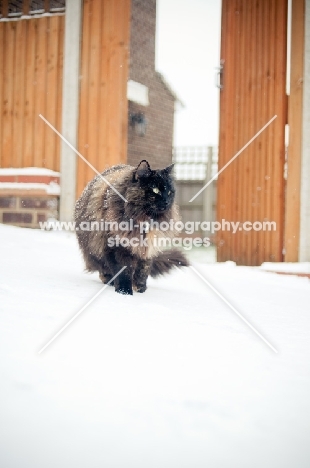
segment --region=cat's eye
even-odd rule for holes
[[[160,192],[160,190],[156,187],[152,189],[154,193],[159,194]]]

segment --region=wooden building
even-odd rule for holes
[[[150,123],[160,131],[161,119],[156,117],[160,109],[169,114],[169,127],[173,126],[173,95],[151,64],[147,69],[142,61],[137,69],[130,61],[139,51],[130,48],[143,44],[139,35],[142,31],[134,31],[134,23],[150,26],[144,29],[153,41],[156,0],[66,0],[20,0],[0,0],[0,39],[0,167],[42,167],[61,174],[60,218],[70,221],[76,197],[95,173],[39,118],[40,113],[95,167],[101,170],[107,166],[127,161],[127,151],[132,162],[149,152],[146,145],[140,153],[136,139],[129,124],[129,114],[148,112],[155,119]],[[260,229],[238,230],[236,234],[221,230],[217,237],[218,261],[233,260],[239,264],[258,265],[265,261],[310,261],[310,0],[222,0],[221,66],[219,75],[220,111],[219,169],[223,168],[260,130],[266,127],[218,177],[217,214],[219,221],[260,223],[276,222],[276,231],[264,231]],[[160,154],[167,163],[172,140],[168,134],[160,141],[149,138],[150,153],[154,152],[156,165],[160,166]],[[166,104],[154,109],[148,106],[148,87],[153,95],[157,91]],[[153,61],[154,45],[150,46],[147,57]],[[148,22],[138,15],[147,14],[145,4],[149,6]],[[128,107],[128,92],[134,102]],[[138,81],[145,74],[145,84]]]
[[[100,172],[106,167],[120,163],[134,163],[140,154],[158,167],[171,162],[175,96],[155,70],[155,46],[156,0],[1,0],[0,5],[0,168],[14,168],[37,167],[61,173],[60,219],[71,220],[75,200],[87,183],[95,174],[94,170],[75,154],[73,150],[40,118],[40,114],[68,140],[90,164]],[[148,120],[146,138],[137,137],[129,119],[134,112],[144,114]],[[6,200],[4,210],[8,211],[11,204],[21,207],[23,200],[15,202]],[[12,174],[5,174],[0,181],[7,180],[15,175],[14,170]],[[146,102],[141,101],[141,90]],[[150,25],[142,30],[141,26]]]
[[[256,229],[246,230],[240,227],[235,235],[227,230],[219,232],[217,239],[218,261],[233,260],[242,265],[259,265],[265,261],[310,261],[310,46],[310,0],[222,0],[221,66],[219,71],[220,111],[219,169],[223,168],[264,126],[268,125],[218,177],[218,189],[217,215],[219,223],[223,220],[252,224]],[[261,230],[259,223],[276,222],[276,231]]]

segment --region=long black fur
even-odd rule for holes
[[[162,252],[153,246],[152,242],[154,231],[143,234],[150,240],[149,247],[137,246],[138,247],[111,246],[109,241],[117,235],[127,239],[140,238],[140,223],[148,222],[152,219],[160,223],[164,221],[178,220],[178,211],[174,201],[175,192],[171,166],[161,170],[152,170],[148,162],[143,159],[136,168],[126,165],[119,165],[108,169],[102,173],[102,177],[98,175],[89,183],[76,203],[74,217],[78,228],[76,232],[80,248],[88,271],[99,271],[100,279],[105,283],[110,282],[113,277],[118,274],[122,267],[127,266],[110,284],[114,284],[116,292],[124,294],[133,294],[133,289],[141,293],[145,291],[148,275],[155,277],[165,274],[175,267],[188,266],[188,261],[180,251],[174,249]],[[107,230],[85,230],[81,229],[82,224],[86,222],[90,223],[111,222],[120,223],[125,221],[129,223],[131,218],[136,226],[125,232],[112,226]],[[174,237],[174,231],[164,232],[155,231],[166,237]],[[118,195],[120,194],[125,198],[126,202]],[[111,186],[115,188],[119,194],[114,191]]]
[[[172,268],[176,267],[178,268],[182,266],[190,266],[188,261],[181,252],[175,249],[171,249],[161,253],[156,257],[152,259],[150,270],[150,276],[155,278],[161,275],[168,273]]]

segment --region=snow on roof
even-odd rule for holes
[[[24,168],[0,168],[0,175],[43,175],[59,177],[61,172],[57,172],[46,168],[32,167],[26,167]]]
[[[54,182],[49,183],[51,184],[39,183],[30,183],[8,182],[0,182],[0,190],[3,189],[25,190],[40,190],[44,191],[48,194],[53,195],[60,195],[60,185]]]

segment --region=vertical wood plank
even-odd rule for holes
[[[286,21],[287,0],[222,0],[222,31],[221,58],[225,60],[224,71],[224,88],[221,92],[220,109],[220,127],[219,168],[223,167],[226,162],[254,136],[273,115],[278,114],[277,121],[256,138],[219,177],[218,186],[218,220],[261,222],[266,221],[277,221],[277,233],[258,232],[254,228],[250,231],[238,231],[234,236],[228,232],[221,232],[218,237],[218,261],[233,260],[241,264],[258,265],[265,261],[282,261],[284,199],[283,173],[284,151],[284,127],[286,120],[285,73]]]
[[[235,131],[235,113],[236,105],[235,107],[236,89],[236,73],[233,64],[237,59],[237,51],[232,42],[231,41],[227,52],[228,54],[226,62],[227,63],[226,76],[227,89],[229,89],[232,94],[233,98],[227,101],[227,110],[228,108],[227,119],[228,137],[226,140],[226,153],[225,162],[228,162],[238,150],[238,143],[234,137]],[[228,173],[225,175],[228,183],[225,188],[225,207],[227,214],[227,218],[224,219],[232,220],[233,212],[232,196],[231,192],[234,185],[234,173],[236,170],[235,166],[229,165],[226,171]],[[234,38],[236,35],[236,26],[235,17],[236,1],[230,5],[229,18],[229,29]],[[225,241],[224,246],[229,258],[232,257],[232,250],[231,235],[229,231],[224,234]],[[228,60],[228,55],[229,57],[229,63]],[[223,175],[221,174],[219,178]]]
[[[59,148],[60,144],[57,137],[51,132],[49,137],[45,141],[46,127],[39,117],[39,112],[44,115],[55,125],[57,120],[56,116],[61,114],[61,82],[62,58],[64,16],[54,16],[6,22],[0,22],[0,38],[2,46],[0,50],[0,63],[2,80],[0,80],[0,110],[1,114],[0,131],[0,167],[25,167],[29,166],[48,167],[52,169],[59,169]],[[47,58],[47,44],[46,37],[50,34],[51,53]],[[45,159],[46,153],[50,155],[47,165]],[[46,78],[46,73],[49,73],[49,87]],[[49,22],[52,26],[52,30],[48,34]],[[46,97],[48,97],[48,104],[46,107]]]
[[[0,80],[0,167],[3,167],[3,149],[2,145],[3,139],[3,131],[4,109],[4,79],[1,79]],[[5,55],[4,57],[5,41],[5,23],[1,21],[0,26],[0,43],[4,46],[0,47],[0,76],[4,77],[4,69],[5,61],[4,63]]]
[[[235,58],[233,45],[232,41],[225,40],[225,34],[233,38],[235,33],[234,26],[234,2],[223,1],[222,6],[222,16],[225,26],[225,30],[222,24],[221,58],[224,62],[223,77],[223,88],[221,91],[220,108],[221,122],[220,131],[219,154],[219,159],[218,164],[220,169],[228,162],[235,152],[236,147],[236,143],[232,137],[234,132],[234,113],[233,98],[228,99],[228,96],[234,96],[234,74],[231,68]],[[218,194],[217,219],[221,222],[222,219],[231,220],[230,188],[232,183],[232,173],[231,168],[229,165],[226,170],[219,175],[218,180]],[[218,234],[217,239],[218,257],[219,261],[227,261],[230,257],[230,233],[223,231]]]
[[[7,21],[5,29],[5,43],[4,50],[5,57],[4,68],[4,102],[3,125],[3,153],[2,157],[3,163],[3,167],[11,167],[12,163],[13,139],[13,110],[14,88],[14,80],[12,80],[12,76],[14,76],[15,38],[16,24]]]
[[[100,167],[104,169],[109,166],[108,157],[108,142],[106,137],[108,130],[108,112],[107,108],[108,98],[108,80],[109,58],[109,54],[110,50],[109,45],[109,40],[111,23],[109,19],[108,10],[109,6],[107,2],[103,2],[101,13],[101,22],[102,26],[101,39],[101,54],[100,77],[99,106],[101,115],[100,124],[100,128],[98,146],[98,155],[100,163]]]
[[[62,90],[63,70],[63,62],[64,50],[63,52],[64,44],[64,24],[65,16],[58,16],[59,25],[58,26],[58,48],[57,55],[58,53],[57,70],[57,88],[56,92],[57,96],[56,124],[56,129],[62,129],[62,98],[63,94]],[[56,171],[60,171],[60,154],[61,142],[59,138],[56,142],[56,150],[54,168]]]
[[[242,37],[240,51],[240,111],[244,117],[245,120],[248,120],[249,105],[246,98],[246,94],[245,90],[248,89],[249,83],[248,84],[249,76],[249,66],[246,52],[248,44],[248,36],[251,26],[248,15],[249,7],[247,0],[242,0],[241,20],[240,25],[241,32],[240,33]],[[238,193],[239,209],[236,216],[240,222],[247,221],[244,219],[245,213],[245,209],[247,201],[247,197],[245,196],[242,184],[237,181]],[[244,241],[246,234],[246,232],[233,236],[236,240],[236,246],[237,250],[236,255],[236,263],[242,263],[242,260],[245,256],[245,250],[246,242]],[[245,144],[248,138],[247,129],[244,125],[240,125],[238,149],[241,149]],[[241,174],[245,174],[246,162],[246,158],[242,157],[237,158],[238,162],[237,169],[237,177]]]
[[[85,147],[84,156],[86,155],[87,161],[91,162],[92,158],[92,143],[90,139],[89,129],[90,129],[89,123],[89,119],[91,119],[93,110],[91,109],[90,102],[90,98],[91,84],[93,77],[93,71],[91,65],[92,61],[91,40],[94,33],[93,27],[94,9],[94,0],[89,0],[89,8],[88,25],[89,31],[87,49],[88,78],[88,80],[86,84],[87,88],[87,112],[85,124],[86,126],[86,135],[87,135]],[[81,159],[80,163],[82,167],[83,179],[83,187],[94,177],[94,173],[89,166],[85,164]]]
[[[290,130],[288,154],[288,171],[286,193],[285,256],[285,261],[292,262],[297,262],[299,255],[300,219],[300,195],[301,173],[302,116],[303,100],[303,83],[304,61],[304,26],[305,4],[304,0],[292,0],[292,23],[291,46],[291,73],[290,80],[291,86],[288,107],[288,119]]]
[[[237,116],[240,108],[241,94],[240,86],[241,74],[241,66],[237,67],[234,67],[233,71],[234,75],[234,81],[235,85],[234,96],[235,105],[233,107],[233,130],[235,137],[235,143],[234,154],[238,151],[240,143],[240,132],[241,126]],[[238,217],[238,185],[236,182],[238,169],[240,160],[235,162],[238,163],[231,167],[231,184],[230,188],[231,208],[236,214]],[[241,15],[242,17],[241,2],[236,0],[233,12],[233,20],[235,24],[235,38],[236,50],[240,50],[241,46],[242,33],[241,28]],[[231,231],[226,233],[227,242],[230,247],[230,256],[234,257],[237,255],[238,243],[238,238]]]
[[[16,51],[14,67],[14,97],[13,120],[13,156],[12,167],[22,167],[23,151],[23,135],[24,101],[24,92],[25,56],[26,52],[25,47],[25,21],[16,21],[16,41],[15,45]]]
[[[121,32],[122,30],[121,51],[122,54],[121,59],[121,113],[122,118],[121,127],[120,163],[126,163],[127,159],[128,133],[128,111],[127,88],[128,73],[129,55],[130,31],[130,11],[131,5],[129,1],[123,0],[122,7],[123,15],[121,15],[122,23]]]
[[[45,18],[35,19],[35,40],[36,44],[35,65],[34,94],[34,114],[33,118],[34,124],[33,142],[34,154],[34,166],[39,167],[41,166],[45,166],[46,157],[50,149],[45,143],[45,135],[53,133],[45,127],[47,126],[39,116],[40,113],[47,119],[46,96],[47,90],[46,86],[47,62],[47,31],[49,28],[50,17],[43,17]]]
[[[112,96],[114,89],[115,83],[113,83],[113,58],[115,51],[113,45],[114,23],[113,12],[114,2],[106,3],[106,10],[107,21],[106,23],[108,27],[107,36],[108,57],[107,78],[108,88],[106,110],[110,118],[107,119],[106,135],[107,143],[107,165],[110,166],[112,165],[112,143],[114,136],[113,128],[114,126],[114,117],[112,121],[111,115],[113,103]]]
[[[263,20],[262,29],[262,56],[261,60],[262,74],[262,96],[266,96],[262,101],[262,118],[268,114],[268,80],[266,79],[268,72],[269,43],[268,38],[268,34],[270,26],[270,16],[268,13],[268,6],[265,1],[262,4],[262,16]],[[266,171],[268,167],[268,141],[270,129],[266,129],[262,136],[261,154],[260,155],[261,161],[259,167],[259,182],[261,190],[260,215],[260,221],[262,222],[267,219],[266,201],[268,194],[268,189],[266,175]],[[260,232],[259,241],[263,248],[259,262],[261,263],[264,258],[269,258],[270,254],[270,234],[267,230],[266,232]],[[261,119],[261,126],[265,124]]]
[[[277,50],[276,49],[275,41],[270,39],[272,38],[270,31],[276,31],[276,0],[271,0],[269,9],[270,27],[267,37],[269,46],[268,47],[269,57],[267,76],[268,89],[267,100],[267,107],[269,111],[269,118],[271,118],[273,113],[275,116],[275,95],[276,89],[274,63],[275,63]],[[267,129],[268,143],[268,158],[266,166],[266,178],[268,190],[267,191],[265,207],[266,207],[266,212],[271,221],[274,221],[273,216],[273,197],[275,185],[273,169],[275,137],[275,132],[271,129]],[[269,254],[268,261],[272,260],[274,246],[273,245],[273,236],[270,236],[269,241]]]
[[[80,100],[79,121],[78,142],[78,151],[88,160],[87,134],[88,126],[87,127],[88,109],[88,91],[89,69],[89,57],[90,23],[90,0],[84,0],[83,7],[82,43],[81,60],[81,77]],[[85,164],[79,157],[77,167],[77,196],[79,196],[83,190],[85,185],[85,181],[84,177],[85,173],[84,166]]]
[[[261,200],[260,179],[259,175],[262,162],[262,153],[261,149],[264,136],[262,133],[256,140],[252,149],[252,172],[254,176],[253,178],[252,195],[252,216],[253,222],[260,221],[260,208]],[[263,96],[262,89],[263,78],[262,71],[262,25],[263,21],[262,14],[263,12],[261,6],[263,2],[257,2],[254,9],[256,34],[254,33],[255,38],[256,60],[256,94],[259,96]],[[263,244],[260,240],[260,233],[254,230],[252,237],[252,247],[251,254],[254,264],[260,264],[262,255]],[[263,125],[262,102],[263,98],[254,100],[254,114],[253,118],[254,122],[254,133],[258,131]]]
[[[54,126],[56,127],[57,115],[57,92],[59,92],[58,87],[58,45],[59,17],[55,16],[50,16],[49,21],[47,40],[47,72],[45,89],[46,97],[46,102],[45,111],[47,120]],[[45,150],[45,163],[46,167],[55,167],[56,157],[56,146],[59,142],[59,137],[53,132],[46,130],[45,140],[46,138]]]
[[[25,90],[26,94],[25,107],[25,120],[24,124],[25,134],[24,152],[23,165],[26,167],[34,165],[34,143],[33,139],[34,119],[34,103],[35,89],[34,85],[35,77],[35,56],[36,52],[35,31],[35,20],[26,21],[27,33],[26,63],[26,69]]]
[[[79,150],[100,172],[107,166],[126,161],[127,137],[127,93],[129,28],[130,0],[104,0],[100,2],[96,0],[84,0],[81,70],[80,112],[79,121]],[[77,196],[81,193],[87,182],[94,177],[94,172],[82,161],[78,161]]]
[[[89,115],[87,120],[88,130],[88,160],[99,172],[103,169],[99,161],[98,148],[98,141],[100,129],[101,114],[99,108],[99,104],[98,100],[100,93],[100,67],[101,51],[100,47],[101,43],[101,8],[102,4],[101,0],[92,0],[91,5],[91,31],[89,49],[89,67],[90,71],[89,82]],[[94,171],[88,166],[86,166],[86,180],[92,179],[95,175]]]
[[[114,164],[114,161],[118,161],[119,155],[119,126],[121,121],[120,108],[120,101],[121,97],[120,92],[120,82],[119,59],[118,53],[119,53],[117,42],[118,42],[120,33],[120,24],[117,20],[118,16],[118,6],[116,1],[111,2],[111,17],[114,28],[111,30],[110,43],[111,50],[110,61],[109,80],[112,87],[112,92],[109,93],[108,98],[108,108],[112,117],[109,121],[109,133],[108,135],[110,159],[110,164]]]

